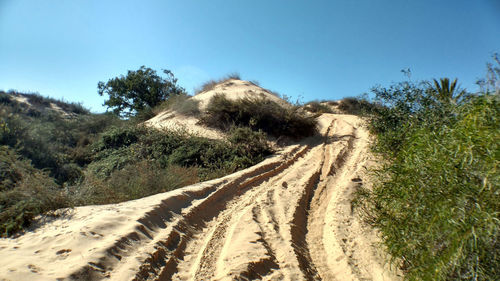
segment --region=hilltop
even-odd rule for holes
[[[277,118],[281,121],[285,121],[282,116],[277,117],[269,115],[278,115],[280,110],[291,111],[297,110],[288,102],[281,98],[276,94],[253,83],[235,78],[228,78],[213,84],[191,97],[182,98],[172,101],[166,105],[167,109],[158,113],[155,117],[145,122],[146,125],[161,129],[176,130],[186,130],[187,132],[210,138],[217,139],[227,138],[228,126],[251,126],[250,122],[250,118],[259,118],[259,115],[268,115],[263,117],[270,121]],[[228,116],[217,116],[218,119],[207,122],[207,115],[220,113]],[[247,114],[249,120],[240,120],[229,115],[236,114],[236,110],[238,115]],[[224,124],[224,117],[230,117],[233,124]],[[249,107],[260,107],[260,110]],[[247,109],[250,112],[242,112]]]

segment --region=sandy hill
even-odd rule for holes
[[[263,88],[251,82],[242,80],[234,79],[230,79],[226,81],[216,85],[210,90],[202,92],[194,96],[192,99],[200,102],[200,109],[205,109],[209,102],[210,98],[212,98],[215,94],[220,93],[225,95],[229,99],[234,100],[243,98],[262,97],[268,99],[284,106],[289,106],[289,104],[281,98],[275,94],[270,91]]]
[[[245,98],[264,98],[275,102],[283,106],[291,106],[287,102],[275,94],[248,81],[236,79],[230,79],[216,85],[211,89],[200,93],[190,98],[192,100],[198,103],[198,108],[202,114],[206,110],[211,98],[217,94],[221,94],[230,100],[235,100]],[[174,109],[170,109],[160,113],[153,118],[145,122],[146,125],[161,129],[178,130],[184,130],[190,133],[214,139],[222,139],[225,135],[218,130],[200,125],[198,116],[187,115],[179,112]]]
[[[81,114],[89,114],[89,112],[80,105],[75,103],[70,103],[50,98],[46,98],[41,96],[37,94],[27,94],[12,92],[14,93],[8,93],[0,92],[9,99],[16,102],[29,109],[33,111],[50,111],[59,114],[62,118],[69,119],[74,118]]]
[[[381,252],[374,245],[378,242],[376,233],[353,213],[351,203],[355,190],[370,182],[365,169],[372,161],[369,151],[369,137],[361,119],[355,115],[321,114],[318,118],[318,134],[286,147],[257,165],[217,179],[188,186],[172,191],[118,204],[79,207],[69,210],[61,210],[61,216],[38,222],[40,226],[17,237],[0,239],[0,280],[256,280],[399,280],[400,276],[389,268]],[[228,99],[262,96],[287,106],[286,102],[258,86],[242,80],[230,80],[191,98],[199,101],[200,110],[204,110],[209,99],[217,93],[223,93]],[[221,133],[197,124],[198,117],[182,115],[174,110],[167,110],[145,123],[160,128],[180,128],[209,137],[222,138]]]

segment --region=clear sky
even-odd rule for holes
[[[43,95],[78,102],[96,112],[104,112],[103,99],[97,93],[97,84],[144,65],[157,70],[170,69],[189,92],[210,78],[217,78],[231,72],[239,72],[244,80],[258,80],[263,87],[306,101],[317,99],[335,99],[362,94],[377,84],[385,86],[406,79],[399,70],[410,67],[413,80],[444,77],[457,78],[462,86],[472,91],[476,91],[475,80],[485,74],[485,64],[494,52],[500,52],[500,0],[341,0],[319,1],[267,0],[238,1],[206,0],[153,1],[61,0],[0,0],[0,90],[13,89],[26,92],[38,92]]]

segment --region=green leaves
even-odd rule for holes
[[[382,129],[377,130],[377,151],[390,156],[390,162],[377,170],[378,180],[372,193],[363,193],[364,207],[373,223],[380,228],[387,249],[405,271],[407,280],[494,280],[500,275],[500,175],[498,170],[500,134],[500,101],[498,96],[492,95],[473,96],[458,104],[449,101],[459,97],[456,93],[456,81],[436,80],[433,90],[399,87],[381,91],[383,97],[392,103],[381,114],[372,119],[372,125]],[[449,108],[440,103],[449,104]],[[434,95],[442,95],[439,99]]]
[[[439,82],[435,79],[433,79],[434,86],[433,93],[436,99],[443,103],[450,103],[457,104],[461,98],[466,94],[465,90],[460,90],[457,85],[457,78],[451,82],[449,78],[441,78]]]
[[[106,95],[110,96],[103,104],[112,109],[114,113],[123,117],[131,117],[144,110],[153,108],[170,97],[186,93],[183,88],[176,85],[177,81],[172,72],[168,70],[163,70],[165,78],[158,75],[153,69],[142,66],[139,70],[135,71],[129,70],[126,76],[115,77],[111,79],[106,83],[102,82],[98,82],[98,94],[102,96]]]

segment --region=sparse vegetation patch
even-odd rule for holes
[[[314,113],[319,113],[317,114],[326,113],[334,113],[332,109],[329,106],[318,101],[313,101],[305,104],[304,108],[308,111]]]
[[[239,74],[237,73],[231,73],[219,79],[215,80],[213,79],[206,82],[199,87],[200,88],[195,89],[195,94],[199,94],[200,93],[209,91],[213,89],[216,85],[224,83],[230,81],[228,80],[235,79],[240,80],[241,78]]]
[[[162,103],[158,106],[154,108],[154,114],[158,114],[168,109],[173,110],[179,113],[190,116],[200,116],[199,101],[191,99],[189,95],[178,95],[168,99],[168,100]]]
[[[113,114],[77,114],[69,119],[57,112],[47,108],[47,103],[39,95],[32,99],[34,104],[19,103],[6,93],[0,93],[0,236],[8,236],[25,228],[35,216],[63,207],[121,202],[171,190],[203,180],[216,178],[253,165],[261,161],[272,152],[263,133],[253,131],[248,128],[232,128],[228,141],[216,141],[179,132],[165,132],[137,125],[137,116],[128,120],[122,120]],[[188,98],[179,96],[170,101],[170,106],[185,108],[187,113],[193,112]]]

